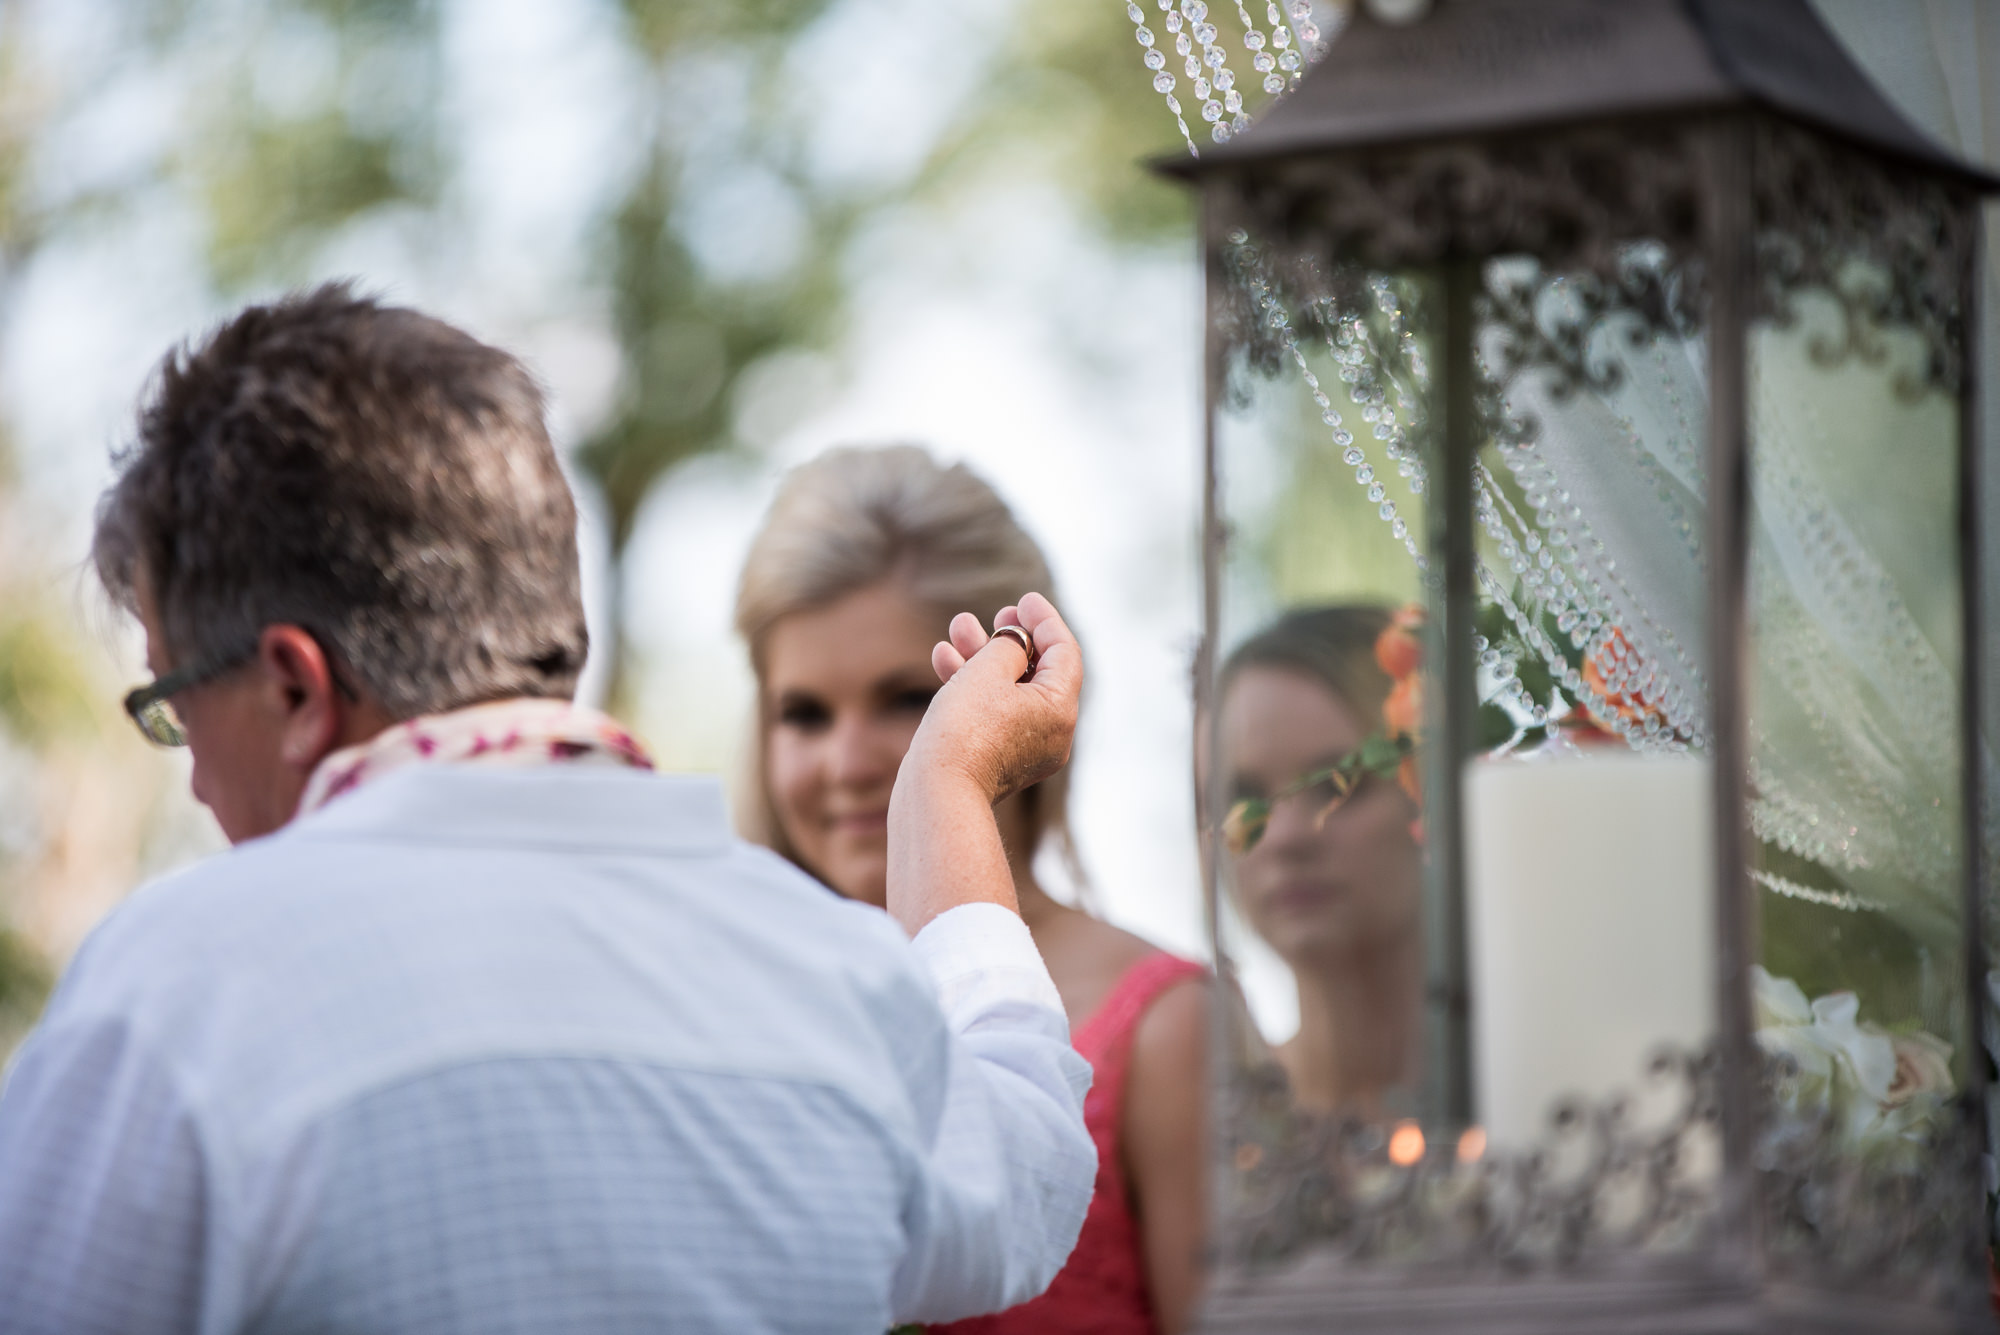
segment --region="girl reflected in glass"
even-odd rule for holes
[[[974,607],[988,616],[1032,591],[1055,595],[1044,556],[992,488],[962,466],[944,467],[919,448],[834,450],[794,470],[784,481],[745,562],[736,615],[757,678],[758,727],[738,816],[747,833],[848,897],[881,906],[885,896],[887,811],[898,768],[938,683],[930,655],[954,611]],[[1069,1015],[1073,1044],[1092,1064],[1095,1079],[1084,1112],[1101,1160],[1096,1192],[1072,1259],[1043,1296],[1004,1313],[952,1325],[953,1333],[1179,1332],[1191,1315],[1204,1239],[1207,972],[1046,893],[1037,877],[1037,853],[1056,852],[1082,880],[1067,822],[1067,770],[1003,802],[996,811],[1020,907]]]
[[[1298,1109],[1379,1120],[1402,1112],[1421,1070],[1424,963],[1418,809],[1402,778],[1412,770],[1409,739],[1414,730],[1414,637],[1407,668],[1399,661],[1402,630],[1386,607],[1343,605],[1293,610],[1236,647],[1218,677],[1227,882],[1241,917],[1289,968],[1298,986],[1299,1028],[1273,1050]],[[1400,684],[1377,658],[1379,645],[1404,679]]]

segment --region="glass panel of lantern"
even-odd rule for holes
[[[1748,537],[1747,848],[1755,955],[1748,982],[1754,1038],[1766,1061],[1769,1101],[1756,1147],[1762,1230],[1775,1264],[1789,1268],[1842,1265],[1936,1289],[1964,1259],[1979,1201],[1968,1089],[1987,1078],[1977,1031],[1986,987],[1968,814],[1977,804],[1976,769],[1991,763],[1968,693],[1978,667],[1966,657],[1977,563],[1968,327],[1976,288],[1976,215],[1966,192],[1885,163],[1840,161],[1819,138],[1769,123],[1755,134],[1757,308],[1747,336]]]
[[[1975,716],[1976,513],[1965,330],[1976,267],[1974,192],[1991,184],[1910,137],[1800,3],[1760,0],[1739,32],[1726,6],[1497,0],[1442,10],[1434,44],[1357,25],[1312,80],[1335,91],[1201,168],[1209,291],[1207,609],[1196,770],[1227,1039],[1219,1101],[1221,1315],[1341,1312],[1355,1329],[1392,1328],[1418,1307],[1440,1328],[1478,1328],[1509,1305],[1529,1329],[1585,1328],[1638,1302],[1763,1304],[1775,1275],[1808,1281],[1789,1301],[1822,1325],[1845,1320],[1843,1288],[1937,1312],[1978,1302],[1985,1270],[1973,1125],[1985,1072],[1972,1020],[1987,989],[1969,825],[1989,752]],[[1722,69],[1803,50],[1818,88],[1745,91],[1736,114],[1608,121],[1591,107],[1626,95],[1607,67],[1643,80],[1701,42],[1737,45]],[[1863,148],[1755,108],[1760,98],[1811,104],[1822,122],[1853,111]],[[1450,1287],[1525,1272],[1566,1278],[1469,1307]],[[1551,110],[1535,61],[1579,85],[1573,124]],[[1534,46],[1536,33],[1605,49],[1597,64]]]
[[[1225,1101],[1229,1259],[1253,1266],[1316,1250],[1354,1260],[1482,1252],[1517,1263],[1574,1246],[1579,1215],[1663,1249],[1691,1244],[1717,1170],[1711,1096],[1715,966],[1704,655],[1705,368],[1699,297],[1672,251],[1644,237],[1619,245],[1606,272],[1554,269],[1530,255],[1376,270],[1262,242],[1239,226],[1216,239],[1216,364],[1217,596],[1207,801],[1219,812],[1217,944],[1245,999]],[[1453,738],[1440,655],[1464,654],[1471,726]],[[1651,1178],[1592,1162],[1609,1136],[1633,1169],[1643,1152],[1674,1155],[1676,1167]],[[1461,632],[1446,592],[1455,571],[1470,590]],[[1454,371],[1469,428],[1450,443]],[[1373,1172],[1406,1187],[1355,1193]],[[1453,326],[1472,330],[1453,359]]]

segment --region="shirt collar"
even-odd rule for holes
[[[712,776],[656,773],[624,769],[560,766],[513,770],[450,764],[420,766],[398,771],[290,823],[275,838],[521,847],[597,852],[616,851],[691,854],[724,852],[733,838],[719,781]]]

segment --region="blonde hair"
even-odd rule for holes
[[[742,788],[736,806],[741,834],[802,865],[777,819],[764,770],[770,720],[762,686],[768,633],[784,617],[826,606],[856,592],[893,579],[936,619],[940,639],[952,614],[972,610],[988,625],[994,613],[1032,591],[1056,597],[1044,554],[990,485],[962,465],[943,466],[918,446],[897,446],[833,449],[794,469],[784,478],[745,561],[737,594],[736,621],[759,681],[755,743],[740,774]],[[1026,790],[1032,856],[1052,837],[1079,890],[1084,883],[1067,820],[1068,768]]]

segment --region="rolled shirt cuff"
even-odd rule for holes
[[[1062,1002],[1026,925],[1016,913],[991,902],[957,906],[933,918],[911,942],[933,980],[944,1016],[955,1031],[963,1032],[983,1016],[1022,1002],[1052,1011],[1061,1021],[1065,1042],[1068,1030]]]

